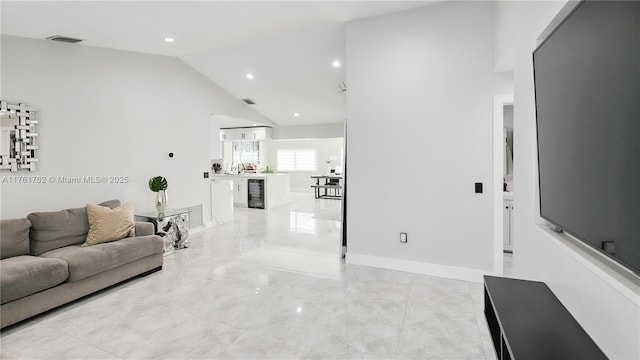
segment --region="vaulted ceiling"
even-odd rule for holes
[[[77,46],[93,46],[177,57],[240,99],[249,98],[256,103],[252,107],[278,126],[289,126],[344,122],[346,115],[345,97],[339,86],[345,79],[345,69],[348,65],[344,47],[344,26],[347,21],[401,11],[427,5],[434,1],[2,1],[0,5],[1,29],[3,34],[42,39],[56,34],[85,40]],[[223,125],[233,126],[232,118]],[[332,65],[335,60],[340,62],[339,68]],[[168,37],[174,38],[173,42],[164,41]]]

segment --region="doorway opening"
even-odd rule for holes
[[[514,135],[513,128],[513,111],[514,107],[513,94],[495,96],[493,100],[493,173],[492,177],[493,203],[493,241],[494,273],[499,274],[510,273],[511,265],[511,256],[514,240],[512,223],[514,208],[514,187],[513,170],[514,166],[513,157]]]

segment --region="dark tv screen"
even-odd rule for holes
[[[536,104],[540,210],[541,217],[594,248],[609,256],[635,273],[640,275],[640,1],[582,1],[538,47],[533,53]],[[606,245],[614,245],[614,254],[603,250]]]

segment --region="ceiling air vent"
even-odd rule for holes
[[[56,41],[74,44],[82,41],[84,40],[56,35],[55,36],[51,36],[46,38],[46,39]]]
[[[256,103],[250,99],[246,98],[247,99],[242,99],[242,101],[249,105],[253,105]]]

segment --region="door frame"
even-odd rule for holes
[[[340,245],[339,258],[342,259],[346,257],[347,249],[347,121],[346,118],[344,123],[343,138],[343,152],[344,156],[342,160],[343,161],[342,176],[342,188],[341,211],[341,228]]]
[[[514,99],[513,94],[493,96],[492,147],[492,160],[493,165],[492,184],[493,196],[492,201],[493,223],[493,270],[495,274],[502,275],[504,270],[503,257],[503,242],[504,238],[503,229],[504,222],[503,215],[503,182],[504,171],[503,167],[504,145],[504,105],[514,105]]]

